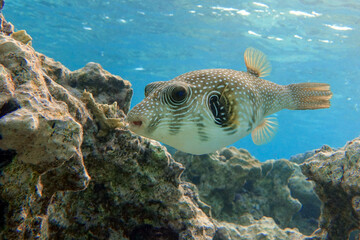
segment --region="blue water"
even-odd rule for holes
[[[267,54],[272,66],[272,74],[265,79],[281,84],[287,84],[306,81],[330,83],[334,93],[331,109],[311,111],[295,111],[283,110],[277,114],[280,126],[277,134],[273,141],[266,145],[260,146],[254,145],[249,136],[238,141],[234,146],[248,149],[259,160],[284,158],[321,147],[324,143],[334,147],[341,147],[348,141],[360,135],[360,12],[360,2],[356,0],[320,1],[316,0],[262,1],[239,1],[235,0],[215,1],[187,1],[181,0],[129,1],[63,0],[7,0],[3,12],[7,20],[13,23],[17,30],[26,29],[33,39],[33,46],[36,50],[53,58],[73,70],[83,67],[89,61],[100,63],[105,69],[128,80],[133,84],[134,92],[132,106],[142,100],[144,88],[147,84],[154,81],[169,80],[183,73],[194,70],[212,68],[229,68],[239,70],[245,70],[243,51],[250,46],[260,49]]]

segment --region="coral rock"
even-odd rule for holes
[[[32,39],[30,35],[27,34],[25,30],[19,30],[19,31],[12,33],[10,36],[16,40],[22,42],[24,44],[28,44],[32,45],[31,44]]]
[[[0,32],[4,33],[5,35],[9,35],[8,36],[12,34],[14,30],[14,26],[10,23],[7,22],[1,12],[0,15]],[[0,7],[2,4],[2,6],[4,5],[4,1],[0,1]]]
[[[183,170],[182,165],[174,161],[166,149],[157,142],[134,135],[124,128],[123,121],[124,114],[129,108],[132,91],[130,83],[103,70],[100,65],[91,63],[80,70],[72,72],[57,62],[37,52],[29,45],[24,44],[15,38],[2,34],[0,40],[0,154],[1,158],[0,193],[1,218],[0,239],[84,239],[88,238],[109,239],[212,239],[215,233],[215,226],[210,218],[200,209],[206,207],[199,199],[189,183],[181,183],[179,177]],[[81,99],[85,89],[94,93],[86,92]]]
[[[249,240],[257,239],[270,240],[275,239],[288,240],[296,240],[305,239],[305,236],[300,233],[296,230],[287,228],[282,230],[275,222],[272,218],[268,217],[263,217],[259,220],[255,220],[250,214],[247,214],[242,217],[246,218],[247,224],[245,225],[237,225],[232,223],[224,222],[216,222],[217,231],[213,239],[216,240],[225,240],[230,239]]]
[[[349,142],[342,148],[335,150],[327,146],[325,146],[316,152],[317,153],[301,165],[301,169],[308,179],[314,181],[316,186],[315,190],[323,204],[320,222],[320,229],[318,235],[328,239],[347,239],[351,232],[360,228],[359,200],[360,192],[360,139],[358,138]]]
[[[66,89],[50,80],[41,70],[41,63],[36,53],[31,47],[20,42],[15,39],[1,34],[0,39],[0,134],[0,149],[1,155],[6,156],[6,162],[1,164],[1,201],[6,221],[5,227],[1,236],[8,239],[33,238],[41,234],[47,224],[47,207],[54,192],[68,190],[78,191],[85,188],[90,180],[84,165],[81,147],[83,136],[82,126],[68,110],[68,105],[62,100],[73,101],[73,105],[79,106],[78,111],[84,118],[89,116],[82,102],[72,97]],[[62,92],[61,97],[55,97],[52,92]]]
[[[181,152],[177,152],[174,156],[176,160],[184,164],[186,170],[182,175],[184,180],[192,182],[198,187],[201,199],[211,207],[212,216],[216,219],[240,224],[244,224],[242,216],[250,213],[254,219],[258,220],[265,216],[273,218],[280,227],[296,227],[306,234],[311,234],[317,227],[317,218],[320,213],[320,202],[317,198],[313,190],[313,185],[305,180],[305,176],[303,176],[298,165],[286,160],[269,160],[263,163],[260,162],[251,156],[245,149],[225,148],[214,154],[195,156]],[[308,202],[307,197],[314,201],[312,203]],[[304,216],[305,211],[309,214]]]
[[[70,74],[70,75],[66,82],[62,83],[65,87],[68,83],[69,88],[75,95],[79,97],[84,89],[92,93],[98,103],[107,104],[112,104],[113,102],[117,102],[120,108],[126,113],[129,111],[130,105],[130,101],[133,93],[130,82],[122,79],[122,78],[113,75],[103,69],[99,64],[95,63],[88,63],[85,67]],[[81,91],[79,96],[78,92],[79,89]]]

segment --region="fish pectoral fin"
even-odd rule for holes
[[[267,59],[266,55],[264,53],[259,50],[250,47],[245,50],[244,57],[245,63],[247,68],[247,72],[257,77],[264,77],[269,75],[271,71],[271,67],[270,63]]]
[[[278,127],[278,123],[276,118],[274,117],[267,117],[269,118],[265,118],[255,129],[254,128],[251,134],[253,142],[257,145],[261,145],[267,143],[272,140],[272,139],[275,135]]]

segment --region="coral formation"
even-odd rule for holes
[[[10,35],[12,34],[14,30],[14,26],[10,23],[7,22],[3,16],[1,12],[0,15],[0,32],[6,35]],[[4,4],[4,1],[0,1],[0,5],[1,9],[0,10],[1,10]]]
[[[244,150],[226,148],[215,154],[199,156],[193,156],[178,152],[174,158],[158,142],[135,135],[126,129],[123,119],[129,108],[132,90],[129,82],[107,72],[99,64],[89,63],[83,68],[72,72],[60,63],[37,52],[25,41],[12,35],[13,27],[2,18],[0,38],[0,223],[0,239],[199,239],[308,239],[346,239],[342,233],[356,232],[359,225],[359,138],[349,143],[343,149],[333,150],[327,147],[308,155],[299,156],[292,161],[282,160],[270,160],[262,164]],[[307,181],[301,170],[315,183],[318,195],[323,204],[319,229],[309,236],[317,226],[316,220],[320,213],[320,203],[313,190],[314,183]]]
[[[136,136],[122,127],[121,120],[128,109],[132,92],[130,83],[105,71],[97,64],[90,63],[85,68],[72,72],[60,64],[35,51],[28,45],[4,34],[0,38],[0,78],[1,82],[0,109],[0,155],[4,157],[1,162],[0,191],[1,217],[0,238],[5,239],[92,238],[106,239],[112,237],[116,239],[211,239],[215,232],[215,226],[209,217],[198,207],[199,199],[193,199],[194,193],[189,183],[180,183],[179,176],[183,170],[182,166],[174,161],[164,148],[159,143]],[[84,89],[94,89],[94,97],[86,92],[80,101]],[[115,97],[119,104],[113,102]]]
[[[68,91],[48,78],[42,71],[42,67],[35,51],[30,46],[3,34],[0,37],[0,116],[0,149],[1,154],[7,157],[1,165],[1,201],[5,218],[1,236],[8,239],[26,238],[30,236],[37,236],[41,231],[40,227],[47,221],[46,213],[48,204],[54,192],[68,190],[78,191],[86,187],[90,179],[83,164],[83,158],[81,150],[82,138],[82,123],[70,114],[63,99],[70,99],[78,106],[77,110],[82,119],[89,116],[81,101],[69,95]],[[62,92],[61,98],[55,98],[52,91]]]
[[[322,207],[322,212],[320,220],[320,226],[319,235],[327,239],[347,239],[351,232],[360,229],[360,213],[359,209],[360,191],[360,138],[356,138],[346,144],[343,148],[335,150],[328,146],[324,146],[305,162],[301,166],[303,173],[311,180],[315,182],[316,186],[315,190],[323,204]]]
[[[296,227],[306,234],[311,234],[317,227],[317,219],[319,215],[320,202],[313,191],[313,185],[304,178],[297,164],[284,160],[269,160],[263,163],[260,162],[251,156],[245,149],[225,148],[214,154],[197,156],[178,152],[174,155],[175,160],[184,164],[186,170],[183,174],[184,180],[190,181],[197,185],[201,199],[211,206],[212,214],[213,217],[220,220],[242,224],[242,217],[249,213],[256,219],[260,219],[265,216],[273,218],[278,225],[283,228],[288,227]]]
[[[93,94],[96,99],[98,103],[105,104],[110,103],[117,102],[119,108],[125,113],[129,112],[130,105],[130,101],[132,96],[133,90],[131,89],[131,85],[129,81],[124,80],[120,77],[111,74],[102,68],[99,64],[90,62],[82,69],[75,71],[70,74],[68,78],[62,78],[59,83],[66,87],[72,93],[77,97],[81,97],[83,89],[85,89]]]
[[[217,222],[217,231],[213,239],[216,240],[239,239],[239,240],[248,239],[278,239],[285,240],[289,239],[293,240],[308,239],[315,239],[313,238],[307,238],[296,230],[288,228],[282,229],[278,226],[272,218],[268,217],[263,217],[257,221],[253,219],[252,214],[247,214],[242,217],[244,224],[236,224],[225,222]]]
[[[32,39],[30,35],[27,34],[25,30],[19,30],[21,31],[13,32],[10,36],[13,38],[18,41],[22,42],[23,44],[27,44],[31,45],[31,43]]]
[[[126,123],[122,120],[124,120],[124,116],[123,114],[121,119],[117,114],[117,102],[115,102],[111,105],[105,104],[98,104],[93,97],[93,95],[85,90],[83,94],[82,99],[87,105],[88,108],[92,111],[93,115],[97,121],[96,121],[99,125],[99,135],[102,136],[106,136],[108,133],[116,128],[122,128],[126,127]],[[106,115],[115,116],[112,118],[106,116]]]

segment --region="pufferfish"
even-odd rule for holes
[[[252,139],[255,144],[259,145],[269,142],[275,134],[278,126],[276,117],[267,117],[283,109],[300,110],[329,108],[332,95],[329,84],[323,83],[299,83],[287,85],[279,85],[261,78],[268,75],[271,71],[271,67],[265,55],[260,51],[253,48],[247,48],[244,55],[247,72],[225,69],[211,69],[192,71],[181,75],[169,81],[161,81],[148,84],[145,88],[145,99],[134,107],[128,114],[127,119],[129,129],[137,134],[162,142],[184,152],[199,155],[213,152],[223,147],[230,145],[251,133]]]

